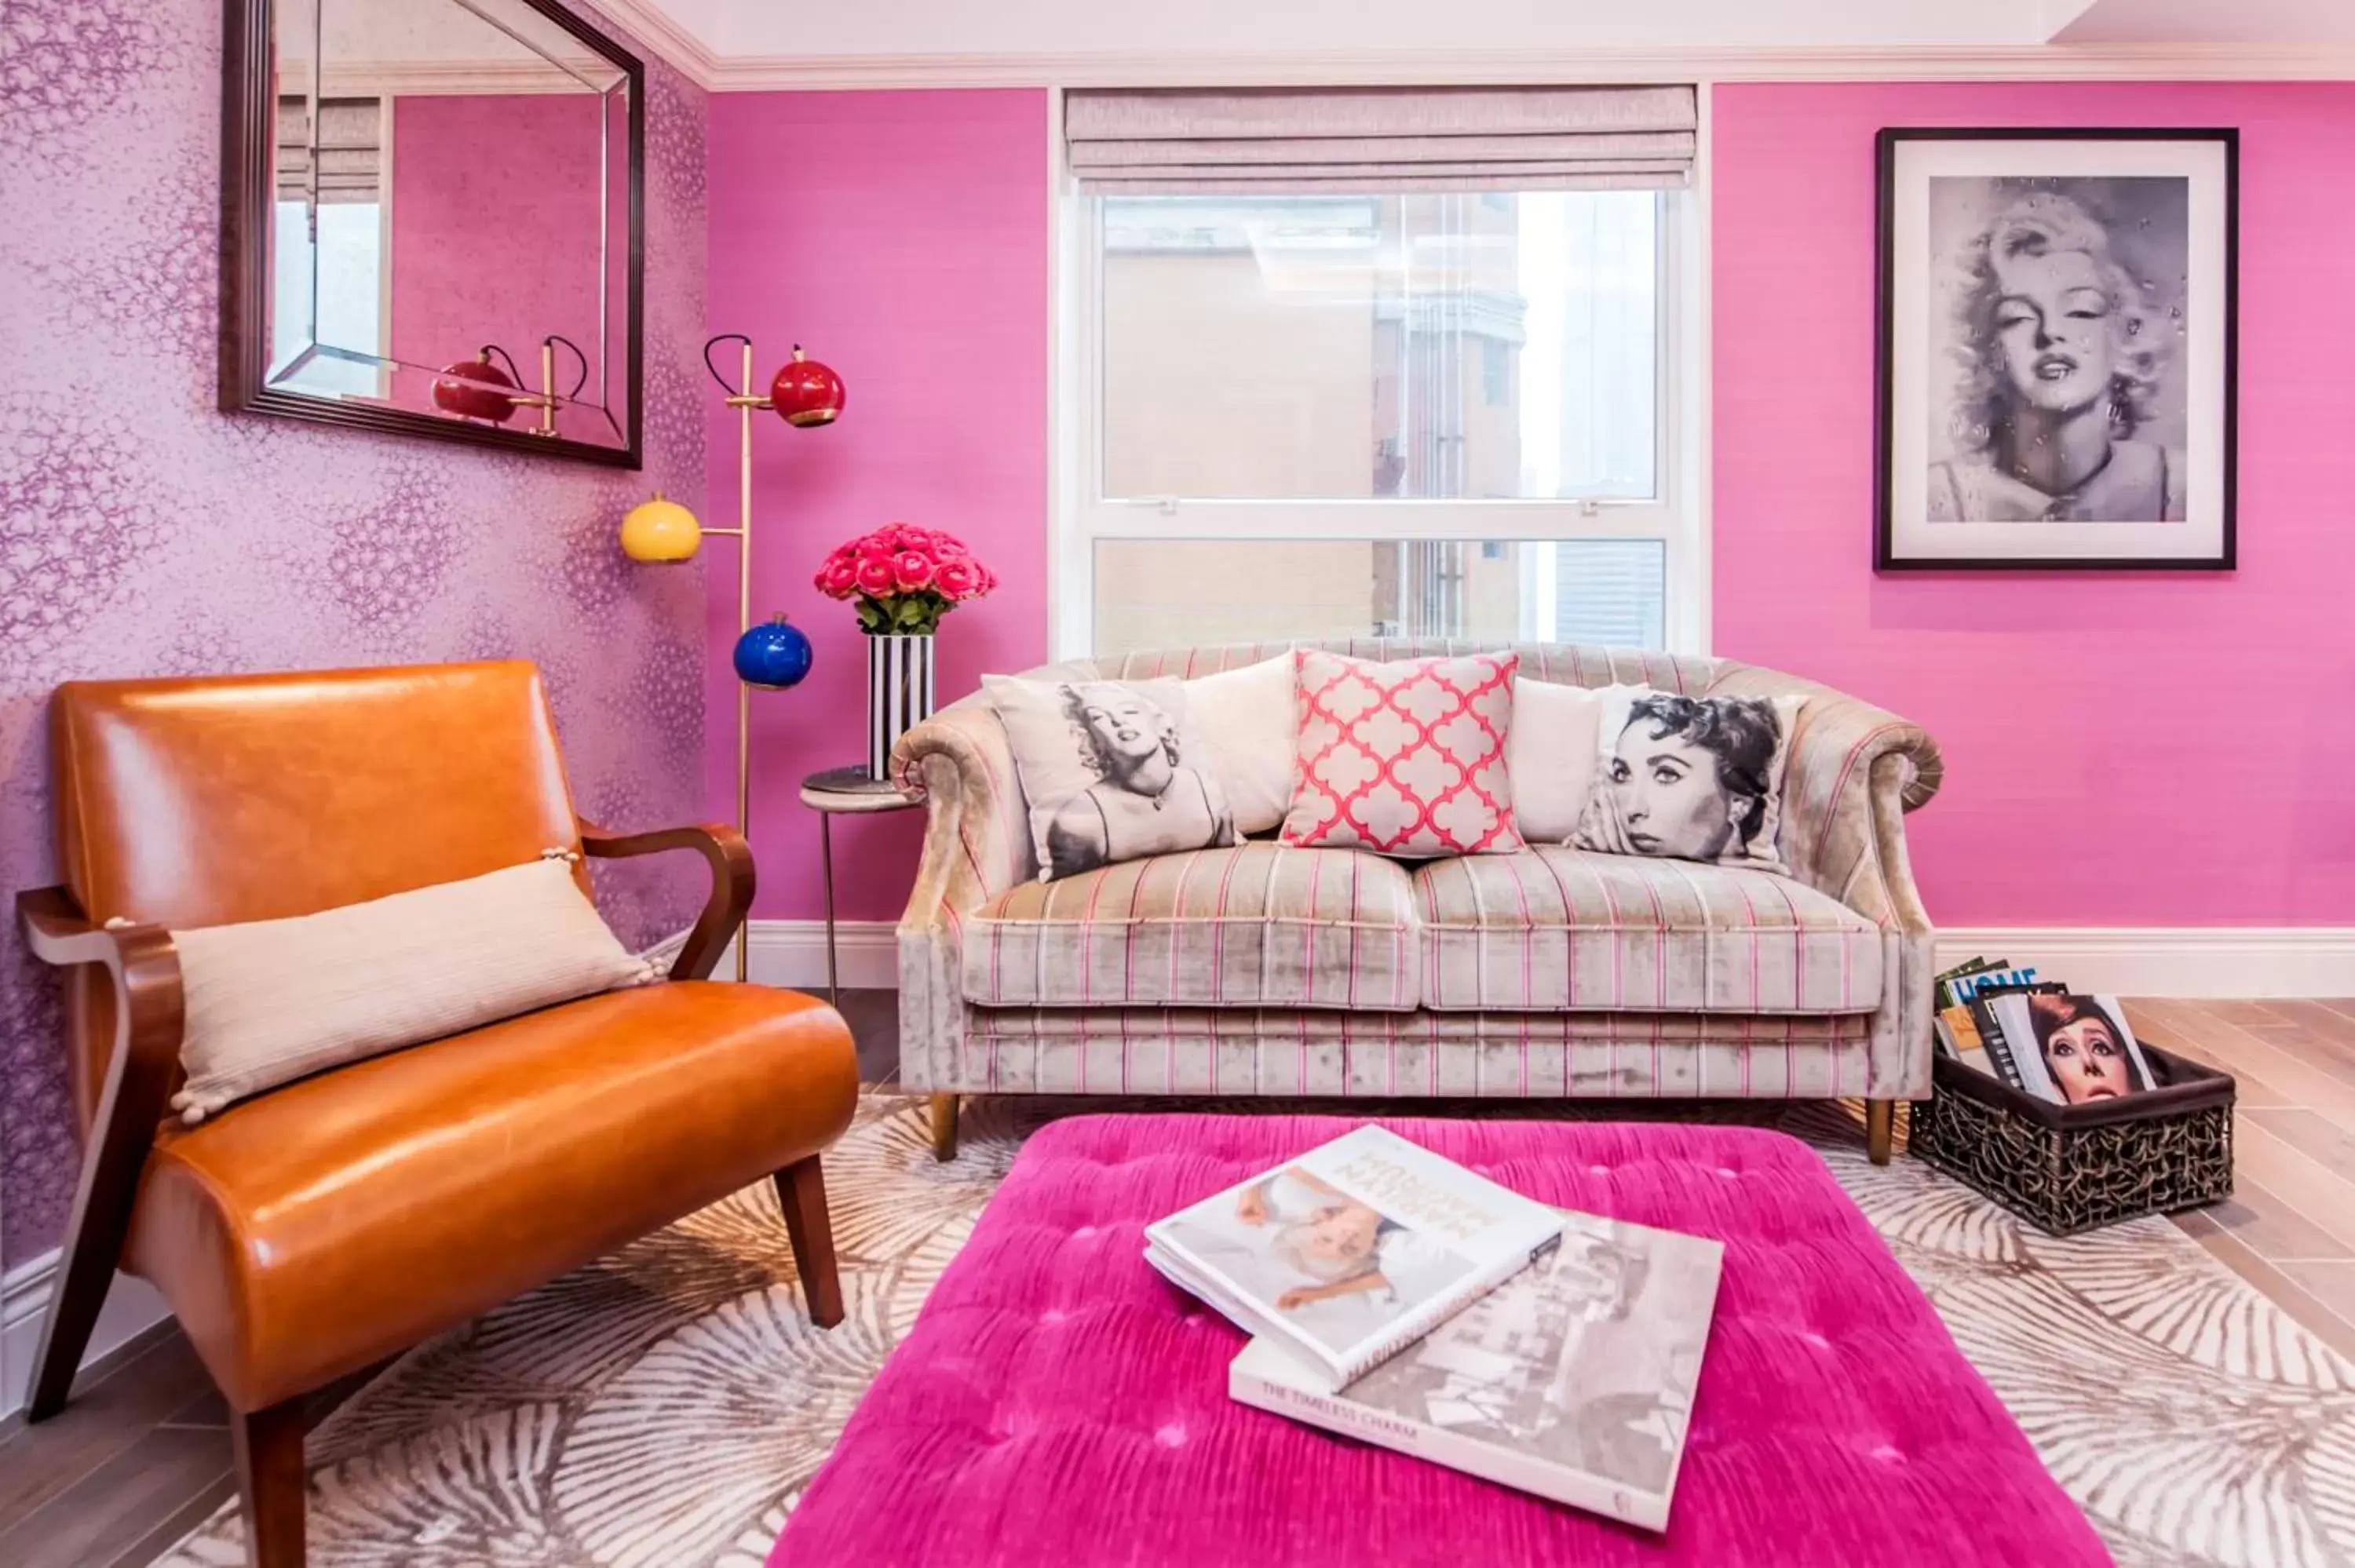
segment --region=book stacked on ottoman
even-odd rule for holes
[[[1720,1242],[1540,1205],[1379,1127],[1368,1125],[1149,1226],[1145,1257],[1155,1268],[1255,1336],[1230,1366],[1229,1391],[1236,1401],[1655,1531],[1665,1529],[1722,1266]]]

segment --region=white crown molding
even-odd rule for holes
[[[0,1419],[16,1414],[23,1406],[60,1254],[54,1248],[11,1268],[0,1279]],[[144,1280],[117,1273],[80,1364],[86,1369],[170,1316],[170,1308],[158,1293]]]
[[[1676,81],[1899,81],[2009,79],[2234,80],[2355,79],[2355,46],[2035,45],[2000,48],[1713,48],[1648,50],[1267,53],[1095,52],[712,58],[709,85],[716,92],[888,88],[1415,85]]]
[[[623,44],[634,43],[706,90],[713,90],[719,71],[719,58],[698,36],[680,24],[652,0],[593,0],[593,8],[631,37]]]
[[[593,90],[578,77],[553,65],[453,61],[441,62],[387,61],[332,63],[323,74],[320,90],[322,97],[519,95],[589,94]],[[303,83],[289,72],[283,89],[298,92]]]

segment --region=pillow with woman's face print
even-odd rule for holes
[[[1597,773],[1572,842],[1575,848],[1783,871],[1776,846],[1788,739],[1804,697],[1690,697],[1644,687],[1616,686],[1603,688]]]
[[[984,686],[1007,736],[1028,813],[1040,881],[1050,880],[1145,856],[1233,843],[1236,834],[1226,798],[1209,766],[1207,748],[1188,721],[1181,682],[1044,681],[985,675]]]

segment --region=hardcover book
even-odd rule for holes
[[[1302,1363],[1266,1339],[1253,1340],[1231,1366],[1231,1394],[1239,1402],[1646,1529],[1664,1530],[1683,1455],[1721,1270],[1721,1243],[1575,1213],[1561,1217],[1559,1248],[1444,1322],[1425,1339],[1335,1393],[1316,1388]]]
[[[1369,1124],[1147,1227],[1146,1262],[1249,1331],[1282,1343],[1328,1392],[1366,1372],[1518,1271],[1554,1243],[1561,1228],[1559,1215],[1378,1126]]]

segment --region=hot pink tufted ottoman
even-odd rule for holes
[[[1723,1284],[1669,1530],[1658,1538],[1231,1403],[1225,1387],[1242,1335],[1157,1277],[1140,1258],[1146,1224],[1355,1126],[1346,1118],[1137,1115],[1065,1119],[1036,1133],[797,1507],[770,1559],[771,1568],[1060,1568],[1078,1564],[1508,1568],[1529,1564],[1992,1565],[2049,1568],[2110,1562],[2097,1538],[1819,1158],[1800,1141],[1768,1130],[1668,1125],[1389,1120],[1401,1133],[1537,1199],[1723,1239]]]

